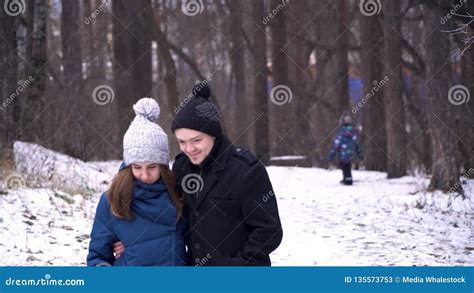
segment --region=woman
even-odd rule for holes
[[[87,266],[150,266],[165,265],[169,266],[185,264],[185,251],[183,239],[185,224],[182,218],[182,199],[179,194],[175,179],[168,166],[169,158],[168,138],[160,126],[156,123],[160,110],[157,102],[150,98],[143,98],[133,106],[136,115],[125,135],[123,141],[123,162],[108,191],[102,194],[98,205],[92,230],[87,261]],[[120,257],[115,259],[113,252],[113,243],[119,240],[126,249]]]

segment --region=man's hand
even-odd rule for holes
[[[124,247],[122,243],[122,242],[119,241],[114,243],[114,248],[115,258],[117,259],[121,257],[124,251]]]

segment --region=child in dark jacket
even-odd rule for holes
[[[339,165],[342,170],[343,174],[343,180],[340,182],[345,185],[352,185],[353,183],[352,175],[351,170],[351,164],[356,154],[361,160],[363,159],[362,155],[361,150],[358,144],[358,136],[357,131],[354,126],[352,119],[349,113],[345,112],[341,115],[340,123],[340,127],[335,138],[331,149],[329,155],[329,161],[332,161],[338,152]]]
[[[157,102],[150,98],[143,98],[134,105],[136,115],[125,135],[123,141],[123,162],[118,173],[114,178],[109,189],[101,196],[97,209],[92,230],[87,261],[87,266],[172,266],[185,264],[185,251],[183,238],[185,227],[185,221],[181,218],[182,210],[182,199],[179,194],[173,174],[168,168],[169,156],[168,138],[160,126],[156,123],[160,110]],[[113,252],[113,244],[119,240],[126,249],[124,254],[115,260]]]

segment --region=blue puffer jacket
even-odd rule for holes
[[[360,159],[363,159],[362,155],[361,150],[358,144],[358,137],[356,129],[350,124],[343,124],[339,129],[330,151],[329,158],[329,162],[333,159],[336,153],[338,153],[339,162],[344,163],[351,162],[354,157],[355,157],[356,153]]]
[[[185,222],[182,218],[177,224],[177,212],[170,198],[163,180],[161,178],[156,184],[146,184],[140,181],[135,181],[131,207],[134,216],[133,220],[119,219],[111,213],[106,193],[102,194],[98,205],[92,230],[87,261],[88,266],[106,265],[123,266],[172,266],[185,265],[185,249],[183,239],[185,228]],[[113,243],[121,240],[125,249],[124,254],[116,261],[113,252]]]

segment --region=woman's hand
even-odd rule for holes
[[[117,259],[121,257],[124,251],[124,247],[122,243],[122,242],[119,241],[114,243],[114,248],[115,258]]]

